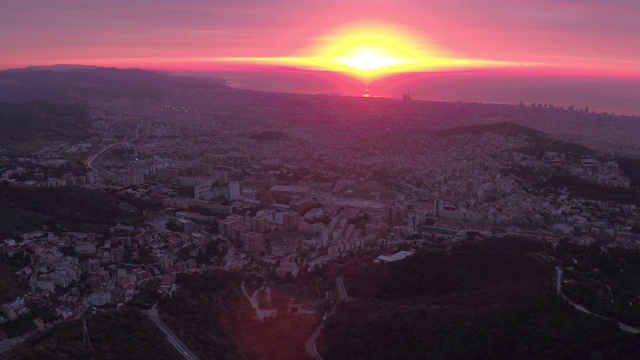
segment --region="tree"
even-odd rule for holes
[[[168,230],[176,232],[181,232],[182,230],[182,228],[176,223],[172,221],[168,221],[170,222],[167,222],[166,227]]]

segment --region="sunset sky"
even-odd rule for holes
[[[316,42],[336,29],[354,24],[379,24],[400,27],[413,35],[413,39],[400,39],[424,52],[435,51],[447,54],[446,58],[483,62],[474,67],[514,67],[513,71],[531,72],[543,67],[545,72],[575,75],[597,75],[640,78],[640,1],[634,0],[444,0],[440,1],[398,0],[237,0],[231,1],[213,0],[101,0],[5,0],[0,3],[0,69],[64,63],[176,70],[206,70],[230,65],[216,61],[222,58],[286,58],[307,56]]]

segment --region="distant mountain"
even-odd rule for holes
[[[13,71],[29,71],[42,70],[61,71],[65,71],[79,69],[97,69],[100,67],[94,66],[83,65],[73,64],[56,64],[58,65],[42,66],[31,66],[24,68],[13,69]]]
[[[191,87],[204,85],[221,87],[221,81],[214,79],[198,79],[171,75],[152,71],[137,69],[125,69],[72,65],[57,65],[49,67],[33,67],[0,71],[0,101],[24,102],[38,100],[61,103],[84,103],[91,98],[157,98],[170,93],[173,89],[187,86]]]

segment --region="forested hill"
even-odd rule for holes
[[[9,353],[6,358],[13,360],[64,360],[111,359],[126,360],[143,359],[166,360],[173,360],[182,359],[181,355],[174,350],[161,332],[147,316],[134,309],[126,309],[118,311],[113,310],[86,315],[86,323],[90,335],[88,344],[83,343],[83,325],[81,319],[59,324],[52,329],[44,331],[32,337]]]
[[[54,226],[58,224],[67,227],[81,227],[85,225],[112,226],[119,222],[133,224],[140,219],[139,209],[134,208],[136,204],[123,206],[124,202],[133,200],[126,198],[119,198],[115,195],[96,190],[92,190],[78,187],[52,188],[27,188],[11,186],[7,184],[0,184],[0,218],[4,220],[0,221],[0,236],[10,236],[42,228],[42,225]]]
[[[640,352],[639,336],[620,331],[616,323],[578,312],[553,292],[553,268],[535,254],[541,249],[539,245],[513,238],[509,251],[495,249],[504,248],[487,242],[468,243],[462,248],[449,252],[420,252],[405,260],[390,264],[368,265],[346,271],[345,280],[348,294],[361,300],[348,302],[339,306],[337,313],[326,321],[322,339],[318,348],[324,358],[333,359],[569,359],[607,358],[632,359]]]
[[[65,141],[75,141],[87,138],[89,134],[87,130],[91,126],[87,108],[81,105],[72,105],[56,104],[39,101],[24,103],[0,103],[0,146],[10,149],[19,148],[20,144],[25,142],[58,140]]]

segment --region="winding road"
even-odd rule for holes
[[[123,141],[109,145],[103,148],[95,154],[89,157],[85,162],[85,163],[91,170],[99,173],[101,172],[111,176],[114,174],[110,172],[105,170],[101,170],[97,169],[95,165],[95,161],[104,153],[109,150],[115,147],[123,144],[128,143],[133,140],[126,140],[127,141]],[[138,138],[134,138],[133,141],[134,140]]]
[[[323,317],[322,323],[318,327],[312,334],[308,339],[305,344],[305,348],[313,360],[323,360],[322,356],[319,353],[316,348],[317,339],[321,332],[323,327],[324,321],[335,312],[337,304],[348,299],[348,295],[344,286],[344,276],[342,275],[337,277],[335,281],[338,292],[339,298],[338,302],[335,303],[330,312],[326,313]]]
[[[85,162],[86,166],[90,168],[91,170],[99,173],[102,172],[108,175],[114,175],[110,172],[105,170],[102,171],[97,169],[95,165],[95,161],[104,153],[109,150],[117,146],[128,143],[132,141],[137,140],[140,136],[140,131],[144,123],[143,120],[136,130],[136,136],[130,140],[126,140],[122,141],[112,144],[106,146],[100,150],[95,154],[89,157]]]
[[[323,360],[323,359],[316,349],[316,342],[319,335],[323,327],[323,324],[321,324],[308,339],[305,344],[305,348],[311,357],[312,359],[319,360]]]
[[[342,276],[337,277],[335,281],[336,281],[336,286],[338,290],[339,295],[339,299],[345,301],[349,298],[348,297],[346,290],[344,286],[344,275],[340,275]]]
[[[563,269],[559,267],[555,267],[557,276],[556,283],[556,290],[557,294],[561,296],[564,300],[574,307],[578,311],[607,320],[613,320],[604,316],[591,312],[582,305],[572,302],[562,291],[562,287]],[[620,330],[630,333],[636,334],[640,334],[640,329],[635,328],[625,324],[618,322]]]

